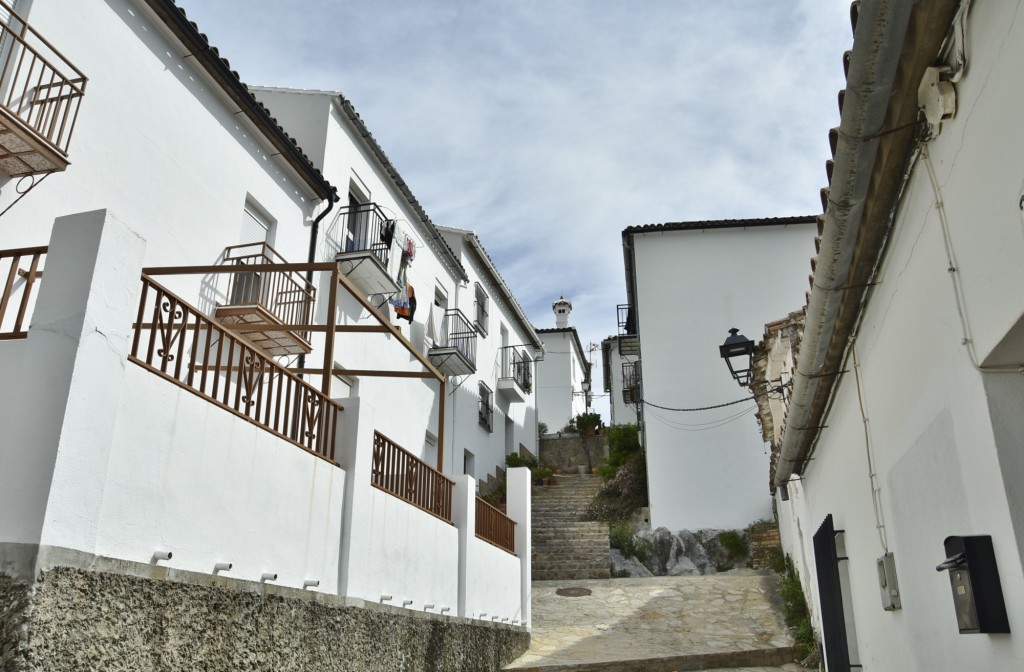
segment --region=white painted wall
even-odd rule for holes
[[[147,240],[144,266],[215,263],[224,247],[239,243],[243,207],[249,195],[279,222],[273,244],[288,261],[304,261],[309,242],[304,221],[321,203],[281,162],[269,146],[196,66],[176,41],[167,38],[142,3],[128,0],[90,1],[71,3],[34,3],[27,20],[90,78],[68,153],[72,164],[65,172],[51,175],[3,216],[1,248],[46,244],[53,220],[62,215],[107,208]],[[174,288],[191,297],[199,293],[200,277],[176,278]],[[16,199],[14,179],[0,186],[0,209]]]
[[[609,368],[609,381],[607,386],[609,390],[609,406],[610,414],[609,425],[637,424],[636,404],[626,403],[623,396],[623,377],[622,364],[627,363],[635,363],[638,359],[637,357],[620,355],[618,337],[611,337],[605,341],[610,344],[608,352]]]
[[[583,387],[586,376],[586,361],[583,354],[576,347],[572,331],[556,331],[545,329],[537,331],[544,343],[545,351],[544,359],[537,364],[538,411],[539,420],[547,424],[549,432],[556,432],[578,415],[587,412],[586,399]]]
[[[462,570],[459,589],[459,616],[519,625],[529,622],[530,581],[522,582],[524,558],[529,557],[530,544],[520,545],[520,535],[529,536],[529,518],[513,517],[511,508],[508,516],[517,521],[516,553],[512,554],[476,536],[475,532],[476,514],[476,485],[471,476],[457,476],[454,509],[453,513],[459,528],[459,557]],[[508,499],[515,509],[530,500],[529,478],[516,478],[524,468],[510,469],[510,485]],[[521,592],[523,585],[527,589]]]
[[[873,560],[885,550],[872,504],[865,439],[855,380],[849,373],[841,381],[812,460],[790,502],[779,502],[784,545],[801,563],[812,561],[810,534],[829,512],[846,532],[851,586],[849,600],[856,623],[860,657],[866,669],[1016,669],[1024,658],[1024,645],[1016,635],[958,635],[947,574],[933,570],[944,559],[943,540],[948,535],[991,534],[1012,631],[1024,624],[1024,598],[1020,450],[1024,389],[1018,373],[982,373],[974,368],[964,346],[934,193],[923,164],[919,159],[904,193],[878,285],[873,292],[857,337],[861,385],[879,485],[884,539],[895,556],[904,609],[889,614],[881,609]],[[1022,220],[1019,199],[1024,190],[1024,174],[1018,158],[1024,150],[1015,112],[1023,102],[1018,75],[1024,59],[1024,27],[1016,19],[1017,7],[1000,3],[973,4],[969,21],[968,71],[956,87],[958,112],[928,147],[949,222],[950,237],[963,287],[965,312],[980,360],[985,360],[1000,341],[1009,338],[1000,356],[1003,364],[1024,362],[1024,343],[1013,337],[1024,309],[1024,298],[1014,289],[1024,284]]]
[[[644,420],[652,525],[673,530],[705,528],[742,528],[751,522],[772,515],[767,479],[768,455],[756,432],[755,412],[731,420],[738,412],[756,407],[754,402],[707,411],[680,413],[654,408],[650,404],[673,408],[697,408],[740,399],[750,394],[733,381],[717,350],[734,326],[753,339],[758,336],[763,324],[784,315],[801,302],[807,287],[808,260],[813,253],[814,224],[658,232],[634,234],[637,316],[643,374]]]

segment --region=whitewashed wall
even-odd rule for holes
[[[849,374],[842,379],[824,430],[795,497],[779,506],[785,546],[796,556],[811,560],[810,535],[829,512],[846,532],[851,604],[856,624],[859,656],[866,669],[1016,669],[1024,656],[1024,645],[1016,635],[958,635],[948,577],[933,568],[944,559],[943,540],[948,535],[991,534],[1011,628],[1016,632],[1024,621],[1024,578],[1022,574],[1022,500],[1020,440],[1024,433],[1024,386],[1018,373],[981,373],[974,368],[964,348],[934,191],[919,159],[905,191],[880,277],[855,342],[861,366],[861,385],[880,488],[885,537],[896,562],[904,609],[889,614],[881,609],[873,560],[884,551],[872,505],[864,434],[855,381]],[[957,114],[928,147],[948,219],[951,241],[963,287],[965,311],[980,361],[1011,365],[1024,361],[1024,344],[1018,336],[1024,300],[1016,289],[1024,285],[1022,218],[1019,200],[1024,190],[1024,172],[1018,159],[1024,149],[1016,112],[1023,100],[1018,77],[1024,58],[1024,28],[1016,18],[1017,7],[997,2],[974,4],[968,24],[968,70],[957,86]]]
[[[644,419],[652,525],[672,529],[739,528],[772,514],[767,480],[768,454],[758,435],[753,412],[729,422],[739,411],[754,407],[754,402],[707,411],[680,413],[654,408],[650,404],[673,408],[703,407],[744,398],[750,392],[734,383],[718,350],[733,326],[752,339],[758,337],[764,324],[786,314],[803,301],[815,231],[813,223],[796,225],[655,232],[634,235],[637,314],[643,375]]]
[[[539,334],[545,346],[545,359],[537,364],[538,412],[539,420],[547,424],[549,432],[558,432],[569,420],[586,411],[586,398],[583,394],[583,385],[585,378],[585,363],[575,346],[575,340],[570,332],[556,332],[544,331]]]
[[[239,242],[243,211],[247,198],[255,199],[277,223],[273,244],[288,261],[304,261],[309,242],[305,221],[322,203],[279,161],[237,110],[174,41],[167,38],[141,2],[90,0],[86,2],[34,2],[28,18],[32,25],[90,78],[69,150],[71,164],[65,172],[51,175],[4,215],[0,248],[45,244],[56,216],[106,208],[148,240],[144,266],[214,264],[225,247]],[[172,286],[186,297],[198,297],[200,277],[176,278]],[[0,209],[14,201],[16,179],[0,185]]]
[[[623,363],[635,363],[638,358],[634,356],[623,357],[619,351],[619,338],[611,338],[608,354],[609,364],[609,400],[610,418],[608,424],[620,425],[637,423],[636,404],[626,403],[623,396],[623,385],[624,381],[622,367]]]

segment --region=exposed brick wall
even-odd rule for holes
[[[750,535],[751,561],[754,569],[766,569],[771,567],[771,559],[774,554],[781,551],[781,541],[778,526],[774,523],[765,523],[751,527]]]

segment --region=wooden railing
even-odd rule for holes
[[[399,446],[379,432],[374,432],[374,439],[371,478],[372,485],[409,503],[427,512],[448,523],[452,523],[452,503],[453,481],[412,454]]]
[[[152,280],[149,276],[143,275],[139,308],[129,360],[216,405],[330,462],[335,463],[335,444],[342,407],[302,380],[239,336],[233,334]]]
[[[6,250],[0,250],[0,278],[4,282],[0,296],[0,340],[26,338],[27,332],[26,322],[35,281],[43,275],[41,265],[48,248],[44,246]]]
[[[9,21],[0,21],[0,83],[2,90],[0,104],[53,148],[66,155],[87,81],[85,75],[80,71],[14,11],[8,3],[0,0],[0,16],[7,14]]]
[[[515,538],[516,522],[482,499],[477,496],[476,501],[476,536],[510,553],[515,555]]]

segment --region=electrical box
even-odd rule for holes
[[[944,541],[946,560],[935,567],[939,571],[948,571],[952,590],[955,613],[960,633],[1009,633],[1010,629],[997,568],[991,535],[973,536],[949,536]]]
[[[893,611],[901,609],[901,603],[896,574],[896,570],[893,553],[888,552],[877,559],[877,569],[880,592],[883,609],[887,611]]]

